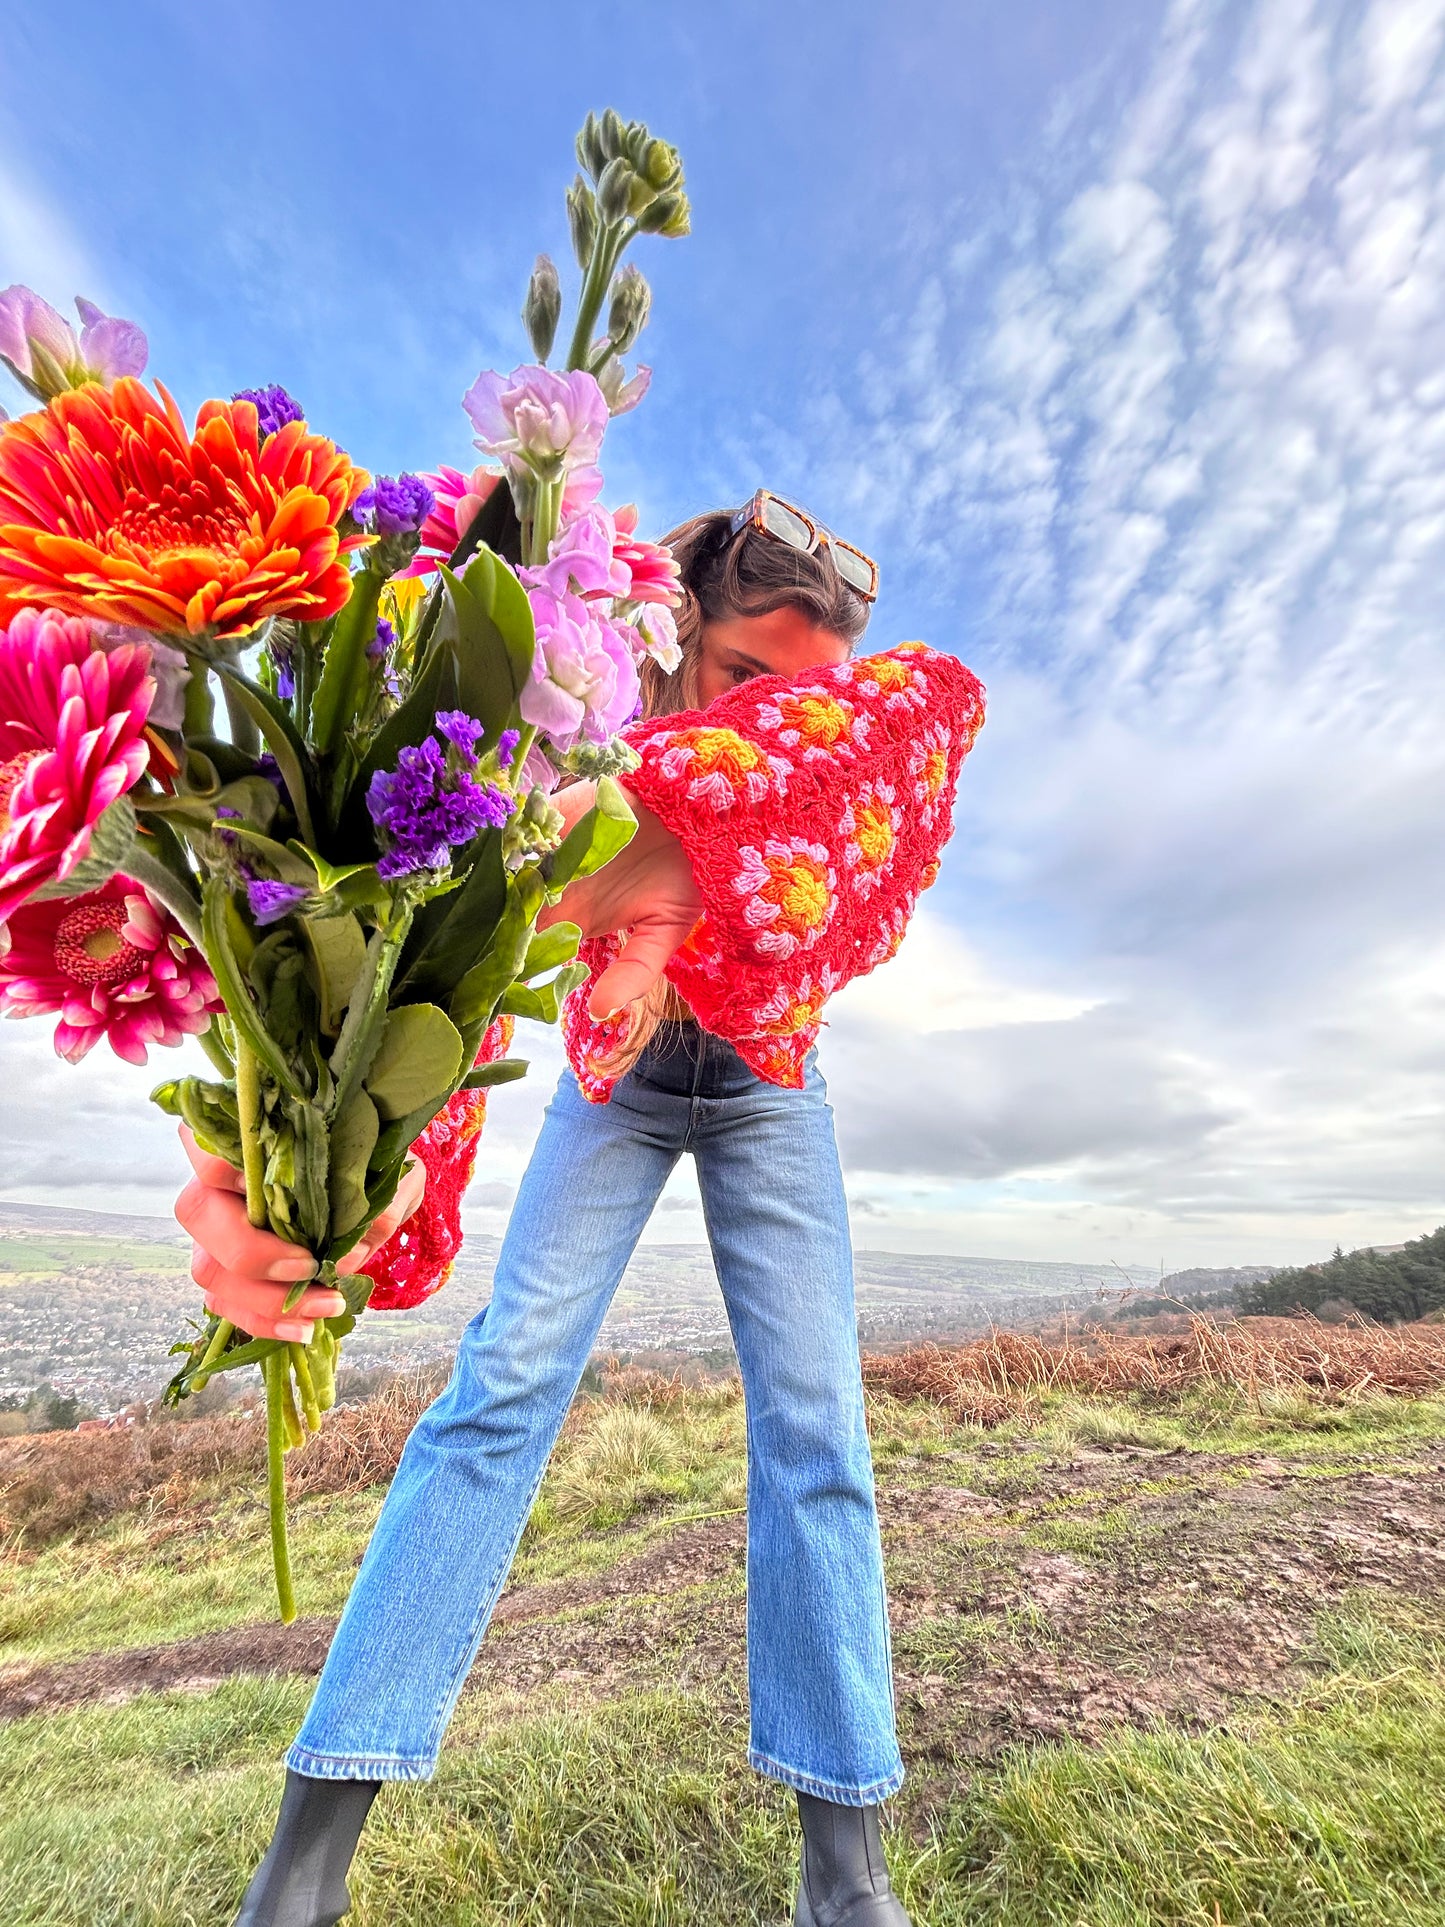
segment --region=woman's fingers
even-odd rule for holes
[[[697,918],[690,912],[680,915],[665,915],[643,919],[632,928],[617,959],[601,974],[589,993],[588,1008],[594,1018],[603,1019],[645,994],[660,977],[668,961],[688,935]]]
[[[240,1169],[217,1155],[203,1151],[197,1143],[191,1129],[182,1123],[177,1130],[193,1169],[200,1182],[219,1188],[244,1194],[245,1179]]]
[[[175,1207],[176,1218],[195,1240],[229,1272],[248,1278],[293,1283],[314,1277],[318,1265],[308,1251],[248,1222],[243,1198],[232,1191],[220,1190],[197,1177],[184,1188]]]
[[[364,1236],[353,1249],[337,1262],[337,1273],[349,1275],[364,1270],[369,1259],[419,1207],[426,1187],[426,1167],[416,1158],[404,1171],[394,1200],[377,1218]]]
[[[193,1246],[192,1277],[202,1289],[207,1307],[254,1337],[309,1343],[313,1335],[315,1320],[339,1315],[346,1307],[341,1293],[322,1287],[309,1287],[289,1313],[282,1310],[290,1286],[236,1274],[219,1263],[202,1245]]]

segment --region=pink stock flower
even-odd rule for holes
[[[0,925],[42,884],[68,877],[86,853],[93,825],[107,807],[136,782],[150,758],[143,735],[156,688],[148,645],[126,642],[108,651],[98,648],[85,622],[46,611],[21,610],[0,637]]]
[[[615,527],[614,556],[629,570],[630,586],[626,593],[627,599],[639,602],[676,606],[681,600],[680,569],[670,549],[636,536],[638,513],[635,505],[628,504],[614,512],[613,520]]]
[[[502,478],[502,472],[479,465],[468,475],[444,465],[434,472],[422,473],[418,478],[432,490],[435,506],[420,528],[421,546],[410,564],[400,572],[403,578],[433,574],[439,563],[448,564],[454,551]]]
[[[477,431],[475,444],[484,454],[501,461],[510,472],[550,480],[596,462],[609,418],[608,403],[595,377],[583,370],[557,372],[538,365],[525,365],[506,375],[485,370],[463,397],[463,406]]]
[[[533,569],[520,572],[528,591],[536,626],[536,647],[532,679],[520,694],[522,719],[536,726],[558,750],[570,749],[584,734],[591,742],[604,743],[634,714],[641,691],[633,654],[620,627],[598,613],[577,595],[554,593]]]
[[[566,594],[570,588],[585,599],[619,599],[629,595],[631,579],[629,570],[615,558],[616,532],[612,515],[602,505],[595,502],[570,519],[550,545],[548,563],[534,571],[534,578],[542,581],[557,597]]]
[[[16,283],[0,293],[0,351],[24,385],[41,400],[94,380],[107,384],[122,375],[140,375],[148,360],[148,343],[142,330],[133,322],[104,315],[95,304],[77,296],[76,305],[83,325],[79,338],[64,317],[28,287]]]
[[[599,380],[599,384],[607,401],[610,415],[614,417],[634,410],[648,391],[651,379],[651,367],[640,364],[631,379],[624,379],[624,369],[619,358],[613,357],[604,364]]]
[[[54,1040],[57,1053],[74,1064],[105,1036],[118,1057],[144,1065],[149,1044],[169,1046],[205,1029],[212,1013],[223,1008],[206,962],[178,925],[130,880],[118,875],[97,891],[77,898],[27,903],[8,922],[9,949],[0,960],[0,1010],[12,1018],[60,1012]]]

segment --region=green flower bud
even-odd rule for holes
[[[642,171],[650,142],[650,138],[647,127],[642,122],[630,122],[626,127],[623,139],[623,151],[636,169]]]
[[[635,177],[630,161],[624,156],[619,155],[608,161],[598,181],[597,196],[598,209],[603,221],[614,225],[627,215],[632,187]]]
[[[629,350],[646,324],[650,312],[651,292],[646,279],[635,265],[629,264],[613,279],[607,325],[607,335],[616,354],[621,355]]]
[[[625,153],[626,129],[618,114],[611,107],[603,113],[600,128],[600,144],[605,164]]]
[[[601,173],[608,157],[603,146],[601,131],[594,115],[590,111],[576,139],[576,148],[579,164],[595,181]]]
[[[667,238],[676,238],[690,234],[690,206],[685,192],[678,190],[658,196],[637,218],[640,231],[659,234]]]
[[[554,341],[561,311],[562,297],[557,269],[548,255],[541,253],[537,257],[523,310],[523,319],[538,363],[545,363]]]
[[[566,197],[569,224],[572,242],[579,267],[585,271],[591,260],[598,227],[596,199],[580,173]]]

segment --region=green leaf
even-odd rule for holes
[[[391,1123],[454,1088],[462,1058],[462,1039],[455,1025],[439,1007],[429,1004],[411,1004],[392,1009],[364,1084],[382,1119]]]
[[[279,880],[303,886],[310,890],[315,889],[315,876],[312,866],[289,848],[241,823],[228,823],[225,828],[244,843],[248,850],[261,857],[276,871]]]
[[[549,1024],[556,1023],[562,1001],[571,990],[586,979],[590,973],[587,965],[577,962],[568,965],[544,985],[533,987],[515,981],[503,994],[498,1009],[501,1014],[510,1014]]]
[[[461,886],[423,906],[416,914],[397,976],[398,993],[437,1001],[447,999],[490,942],[507,900],[507,875],[503,858],[503,833],[489,829],[479,837]]]
[[[494,743],[514,717],[518,692],[510,652],[501,631],[488,613],[485,598],[487,582],[478,583],[479,593],[443,566],[439,572],[448,592],[437,629],[442,646],[450,646],[455,653],[458,707],[482,722],[488,741]]]
[[[87,853],[67,877],[49,882],[34,892],[34,900],[41,901],[78,896],[99,889],[124,866],[134,847],[137,825],[136,812],[128,795],[122,795],[109,805],[92,826]]]
[[[532,936],[522,966],[518,972],[519,979],[527,980],[575,959],[582,934],[580,927],[569,922],[559,922]]]
[[[303,916],[298,919],[305,938],[309,967],[308,974],[319,1001],[321,1030],[330,1036],[336,1035],[367,955],[367,938],[353,915],[348,914],[339,916]]]
[[[287,847],[294,854],[305,860],[314,870],[319,890],[324,893],[335,889],[348,879],[367,872],[372,866],[361,863],[334,865],[299,839],[289,839]]]
[[[535,625],[532,610],[524,588],[512,570],[498,556],[492,574],[492,594],[488,611],[504,639],[512,662],[514,688],[519,696],[531,677],[535,655]]]
[[[529,1060],[514,1058],[502,1058],[476,1068],[463,1080],[461,1089],[484,1089],[518,1080],[526,1074],[529,1067]]]
[[[368,673],[366,649],[375,637],[378,606],[384,578],[365,565],[353,575],[350,598],[338,616],[312,704],[310,737],[321,755],[333,755],[342,742],[347,726],[355,719]],[[306,841],[315,842],[314,835],[307,834]]]
[[[282,1088],[299,1099],[303,1094],[291,1066],[269,1033],[247,985],[244,972],[256,947],[223,880],[210,878],[203,886],[202,924],[205,954],[230,1018],[263,1065]]]
[[[357,1091],[331,1126],[329,1190],[333,1236],[343,1236],[368,1214],[367,1182],[367,1167],[379,1136],[380,1122],[376,1106],[365,1091]]]
[[[590,876],[626,846],[636,832],[637,822],[614,778],[603,777],[598,780],[594,807],[579,819],[557,849],[541,864],[550,894],[555,898],[572,881]]]
[[[525,869],[508,878],[506,904],[491,943],[476,964],[462,978],[452,996],[448,1007],[453,1020],[462,1027],[490,1021],[504,992],[515,981],[525,961],[537,914],[545,898],[545,887],[534,869]]]
[[[315,834],[307,776],[309,759],[305,744],[284,704],[276,697],[231,665],[218,665],[217,672],[235,691],[238,699],[253,717],[277,764],[302,836],[307,842],[314,842]]]

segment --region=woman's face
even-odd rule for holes
[[[704,626],[700,643],[699,696],[704,707],[728,690],[759,674],[779,674],[792,678],[814,668],[839,664],[849,658],[848,642],[830,630],[816,626],[811,618],[797,609],[784,606],[762,615],[711,621]]]

